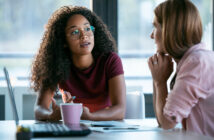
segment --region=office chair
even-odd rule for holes
[[[145,101],[143,92],[138,91],[134,91],[130,92],[131,91],[127,92],[126,97],[126,108],[125,119],[144,119],[145,117]]]

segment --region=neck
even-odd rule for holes
[[[174,60],[176,63],[177,65],[179,63],[179,59],[174,59]]]
[[[73,63],[77,68],[82,70],[87,68],[91,66],[93,62],[93,58],[92,54],[88,55],[78,56],[73,55],[72,57]]]

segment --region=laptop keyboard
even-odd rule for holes
[[[70,130],[66,125],[60,124],[56,124],[49,123],[45,124],[38,124],[30,125],[29,127],[32,132],[65,132]]]

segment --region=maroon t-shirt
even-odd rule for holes
[[[83,105],[88,107],[91,113],[92,112],[111,106],[111,103],[109,95],[109,87],[108,80],[116,76],[124,73],[121,60],[117,54],[113,52],[112,52],[107,55],[100,55],[90,67],[84,70],[81,70],[77,68],[73,65],[71,66],[71,70],[69,78],[66,82],[62,83],[59,84],[59,88],[70,92],[72,96],[76,96],[76,98],[73,102],[79,103],[83,103]]]

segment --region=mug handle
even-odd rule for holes
[[[83,110],[83,104],[81,104],[81,108],[80,117],[82,116]]]

